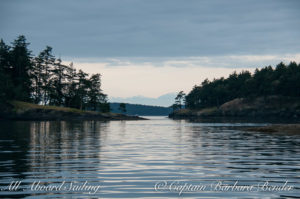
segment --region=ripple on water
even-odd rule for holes
[[[296,135],[286,136],[252,133],[236,130],[235,127],[265,125],[252,123],[195,123],[183,121],[175,121],[160,117],[156,117],[152,120],[138,121],[122,121],[100,122],[89,121],[79,122],[17,122],[1,123],[0,136],[1,149],[0,156],[0,188],[5,189],[10,181],[22,180],[21,191],[0,191],[1,196],[39,198],[43,197],[58,198],[68,196],[75,198],[89,197],[114,198],[176,198],[180,197],[193,198],[277,198],[289,196],[300,196],[300,137]],[[296,187],[292,192],[270,192],[266,191],[252,192],[213,191],[208,188],[204,191],[185,193],[179,196],[178,190],[169,190],[167,186],[162,190],[156,191],[154,186],[159,182],[199,185],[206,185],[211,188],[218,182],[234,184],[237,180],[239,184],[248,186],[266,182],[276,185],[284,184],[286,180]],[[37,181],[50,185],[60,185],[63,181],[67,184],[74,183],[78,185],[82,184],[86,181],[91,185],[101,185],[101,190],[94,195],[90,195],[83,191],[36,192],[27,188]]]

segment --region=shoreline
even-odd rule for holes
[[[179,119],[189,119],[208,118],[212,117],[229,118],[260,118],[262,119],[267,118],[289,119],[296,120],[300,121],[300,98],[296,97],[272,96],[264,96],[266,97],[248,98],[237,98],[233,100],[227,102],[219,106],[209,107],[205,107],[201,109],[182,109],[176,110],[169,115],[170,118]]]
[[[85,111],[73,108],[60,107],[52,106],[45,106],[28,103],[24,102],[17,101],[13,101],[8,103],[4,110],[0,114],[0,120],[25,121],[53,121],[76,120],[94,120],[105,121],[128,120],[148,120],[138,116],[133,116],[122,114],[107,112],[108,113],[103,113],[92,111]]]
[[[248,131],[256,132],[267,133],[283,134],[286,135],[300,135],[300,124],[274,124],[270,125],[261,127],[253,127],[245,129],[243,130]]]

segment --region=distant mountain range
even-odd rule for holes
[[[155,106],[159,106],[170,107],[173,103],[174,105],[174,98],[175,98],[177,94],[175,93],[169,93],[156,98],[152,98],[141,96],[135,96],[126,98],[114,97],[110,97],[110,100],[108,100],[112,103],[115,102],[135,104],[150,105]]]
[[[126,102],[126,110],[125,114],[131,115],[148,116],[166,116],[172,112],[172,108],[166,107],[154,106],[135,104],[127,104]],[[120,103],[110,103],[111,112],[116,113],[123,113],[119,110],[120,104]]]

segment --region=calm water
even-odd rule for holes
[[[259,124],[243,123],[193,123],[182,120],[176,121],[161,117],[152,117],[146,121],[126,121],[96,122],[92,121],[62,122],[0,122],[0,182],[1,188],[0,197],[59,198],[172,198],[271,198],[300,197],[300,135],[287,136],[248,132],[237,130],[236,126],[250,126]],[[271,190],[275,185],[285,190]],[[20,182],[19,186],[14,186],[16,181]],[[243,187],[244,191],[236,190]]]

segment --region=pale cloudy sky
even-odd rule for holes
[[[256,67],[276,64],[281,61],[288,62],[292,60],[300,62],[300,8],[300,1],[294,0],[226,0],[209,0],[205,1],[195,0],[111,0],[107,1],[101,0],[54,0],[50,1],[34,0],[20,1],[0,0],[0,37],[9,42],[21,34],[25,34],[35,55],[47,45],[52,46],[56,55],[69,62],[73,61],[76,67],[80,68],[90,73],[101,73],[103,77],[103,89],[108,95],[116,97],[126,97],[140,95],[151,97],[156,97],[169,92],[176,92],[180,90],[189,91],[195,84],[199,84],[206,78],[212,79],[216,77],[226,76],[234,70],[240,71],[244,69],[252,70]]]

